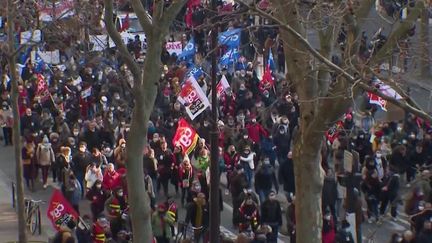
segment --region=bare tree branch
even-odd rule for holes
[[[415,23],[425,6],[423,1],[417,1],[414,7],[410,9],[408,17],[398,26],[396,30],[392,31],[386,42],[378,52],[374,56],[369,63],[372,65],[379,63],[388,57],[393,52],[393,48],[397,45],[397,42],[406,36],[409,30],[413,27],[413,23]]]
[[[152,20],[150,16],[146,10],[144,8],[140,0],[130,0],[132,7],[137,16],[142,27],[146,35],[152,35],[153,27]]]
[[[163,16],[162,23],[171,23],[180,11],[185,4],[186,4],[188,0],[174,0],[169,7],[165,9],[165,12]]]
[[[393,97],[390,97],[384,94],[375,87],[370,87],[365,81],[368,82],[367,77],[354,78],[352,75],[333,63],[328,59],[323,56],[314,48],[311,45],[306,38],[305,38],[288,24],[283,24],[283,22],[274,16],[263,11],[255,7],[245,4],[242,0],[238,1],[249,8],[249,9],[258,13],[262,16],[280,24],[280,28],[288,32],[292,35],[316,58],[328,66],[333,69],[339,74],[343,76],[348,81],[353,84],[357,82],[357,85],[364,90],[372,93],[377,95],[402,108],[418,116],[427,120],[432,121],[432,117],[420,109],[411,105],[407,102],[398,100]],[[364,81],[358,82],[360,80],[364,80]]]
[[[105,19],[104,19],[107,31],[109,35],[113,40],[119,50],[121,56],[131,71],[134,78],[134,87],[137,87],[136,91],[140,87],[142,78],[142,74],[141,70],[138,65],[128,51],[127,48],[123,42],[121,37],[119,33],[116,29],[113,22],[113,0],[104,0],[105,4]]]

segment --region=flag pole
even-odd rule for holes
[[[212,107],[211,114],[212,120],[211,141],[211,148],[210,179],[210,225],[209,229],[210,233],[209,238],[209,242],[216,243],[220,243],[220,216],[219,193],[219,170],[218,155],[219,151],[218,144],[218,131],[217,122],[218,118],[217,109],[217,87],[216,73],[217,63],[216,59],[217,37],[217,24],[214,24],[211,33],[211,50],[213,51],[211,55],[211,66],[212,64],[211,73],[211,89]],[[211,0],[211,7],[215,14],[211,16],[214,17],[217,13],[217,5],[216,0]]]

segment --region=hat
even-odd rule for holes
[[[48,139],[47,135],[44,135],[42,142],[45,143],[49,143],[49,139]]]
[[[58,139],[59,138],[59,134],[54,132],[52,133],[51,133],[49,137],[51,141],[52,140],[56,138]]]
[[[106,101],[107,103],[107,97],[106,96],[102,96],[101,99],[101,101],[105,103]]]

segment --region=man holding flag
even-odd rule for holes
[[[274,67],[274,61],[272,53],[270,48],[269,53],[269,58],[268,56],[267,64],[264,70],[264,73],[262,77],[261,81],[259,85],[259,89],[261,93],[264,93],[265,90],[269,91],[272,89],[274,89],[274,79],[272,75],[272,70]]]

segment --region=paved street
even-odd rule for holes
[[[11,192],[10,185],[14,177],[14,171],[13,152],[12,147],[2,147],[0,149],[0,179],[0,235],[2,236],[0,243],[17,240],[16,220],[16,216],[11,206]],[[383,224],[378,225],[365,222],[362,227],[363,233],[363,237],[365,240],[372,235],[375,242],[388,242],[392,233],[402,231],[409,228],[408,218],[404,215],[400,215],[400,221],[394,222],[385,217]],[[232,236],[237,234],[231,222],[231,216],[232,210],[230,197],[223,194],[224,198],[224,209],[221,213],[221,218],[222,228],[224,232],[230,232]],[[55,233],[50,223],[46,217],[46,212],[47,204],[42,205],[42,216],[43,232],[41,236],[29,236],[31,240],[47,242],[47,239]],[[48,201],[52,191],[53,187],[57,187],[50,179],[49,186],[45,191],[42,188],[41,182],[37,182],[38,191],[32,193],[26,189],[26,197]],[[88,201],[83,200],[80,205],[80,210],[85,214],[90,212]],[[285,209],[287,203],[282,194],[278,194],[278,198]],[[289,238],[280,233],[279,242],[289,242]],[[185,215],[185,210],[180,209],[179,220],[184,219]],[[176,200],[179,206],[180,202],[179,196],[176,196]],[[174,193],[174,187],[169,189],[171,194]],[[222,177],[222,188],[225,183],[224,177]],[[281,229],[281,233],[285,233],[285,229]]]

